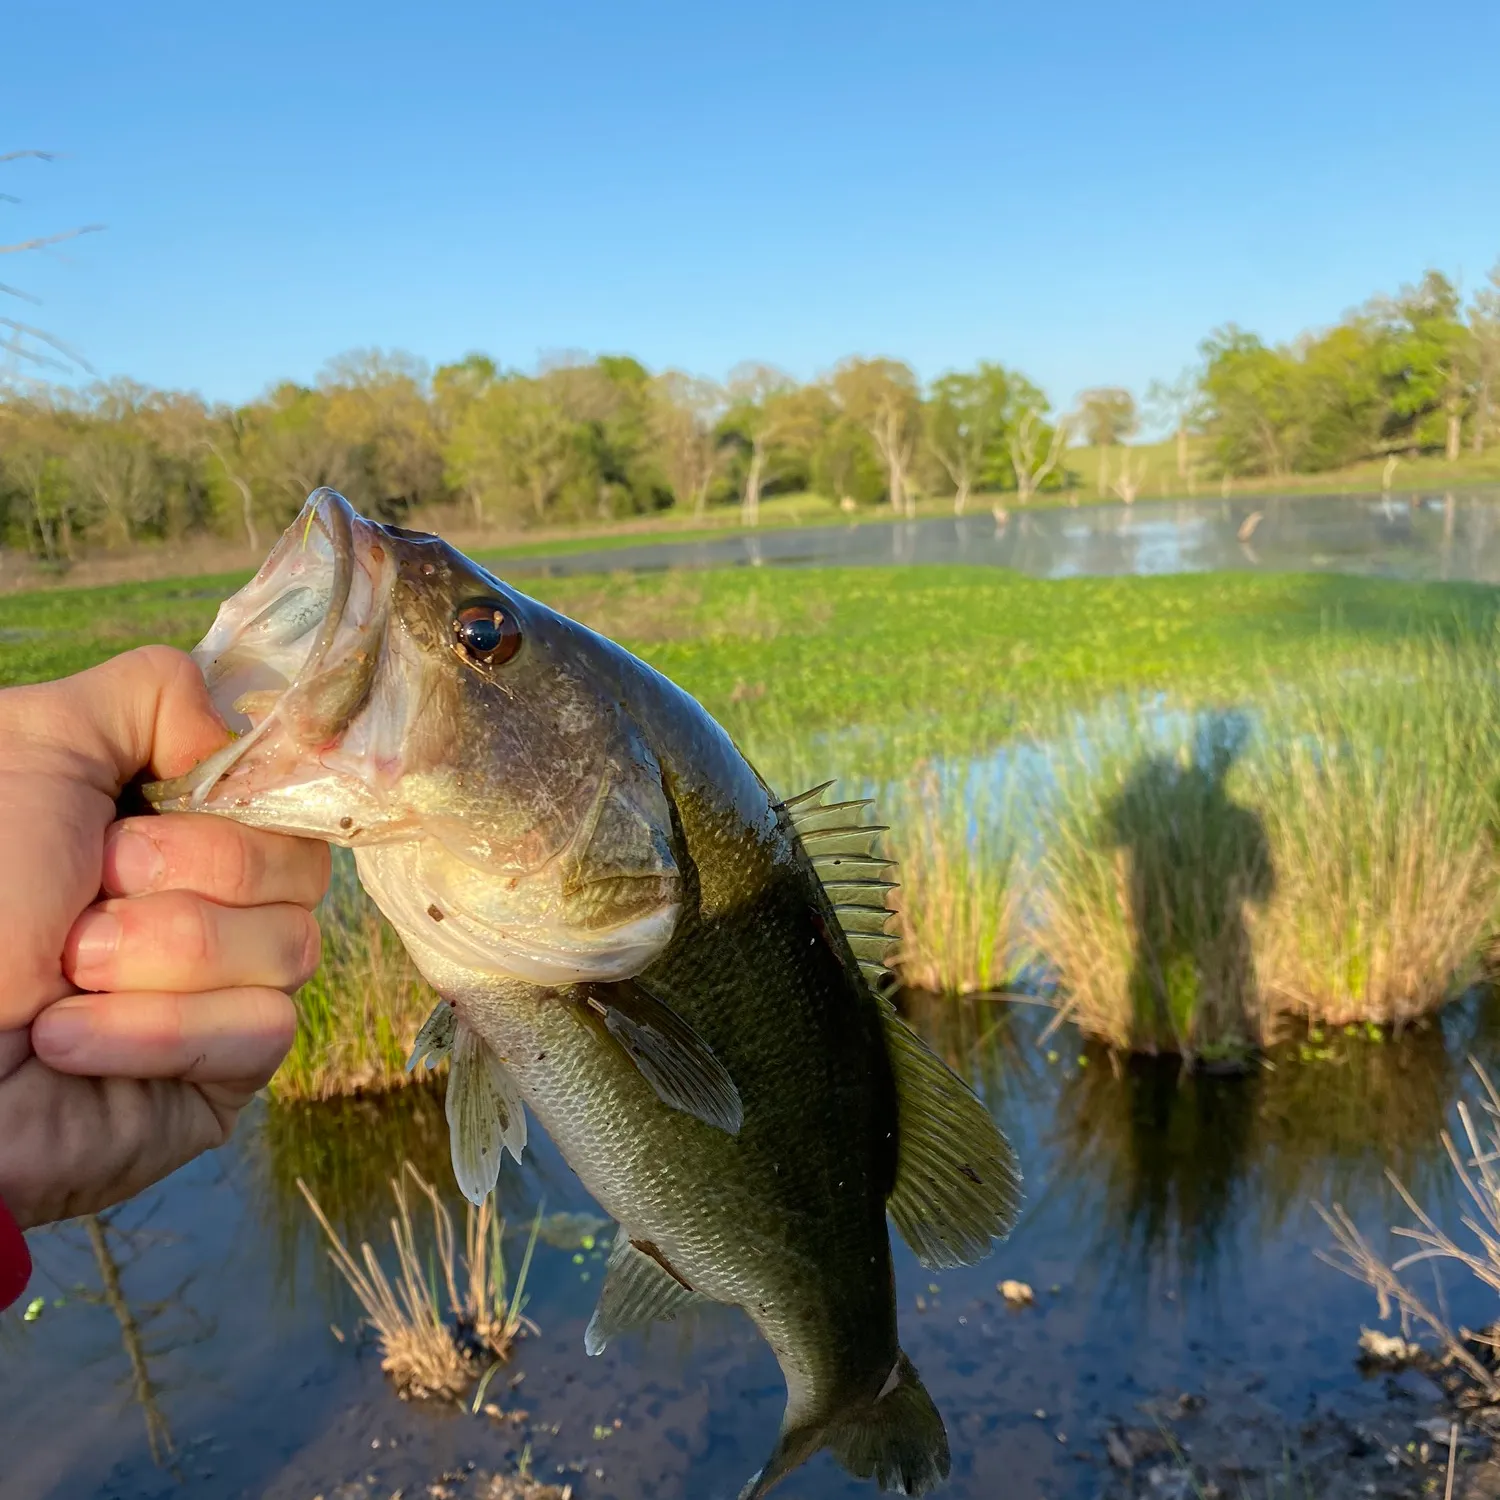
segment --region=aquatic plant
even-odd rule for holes
[[[453,1221],[438,1192],[407,1161],[391,1184],[397,1212],[389,1224],[398,1267],[392,1282],[369,1242],[362,1243],[356,1260],[302,1179],[296,1184],[330,1242],[329,1256],[356,1295],[382,1346],[382,1365],[403,1397],[459,1400],[486,1368],[506,1359],[522,1329],[537,1330],[524,1315],[524,1290],[541,1216],[537,1216],[514,1287],[508,1287],[502,1244],[505,1224],[494,1211],[492,1199],[467,1207],[462,1267],[459,1263]],[[407,1178],[430,1204],[433,1260],[447,1294],[448,1314],[443,1313],[437,1275],[425,1269],[408,1194]]]
[[[1491,1292],[1500,1295],[1500,1093],[1478,1061],[1472,1064],[1483,1091],[1478,1122],[1467,1100],[1455,1106],[1467,1150],[1460,1150],[1448,1129],[1440,1135],[1455,1178],[1476,1211],[1463,1219],[1473,1244],[1462,1244],[1443,1229],[1393,1173],[1390,1180],[1417,1223],[1393,1227],[1392,1234],[1415,1245],[1413,1252],[1391,1263],[1379,1254],[1341,1204],[1315,1205],[1334,1238],[1334,1249],[1317,1252],[1326,1263],[1374,1289],[1382,1321],[1399,1312],[1403,1336],[1420,1326],[1435,1338],[1444,1363],[1459,1368],[1487,1404],[1500,1402],[1499,1324],[1478,1332],[1453,1328],[1441,1306],[1435,1311],[1401,1276],[1414,1265],[1446,1260],[1468,1271]]]
[[[1036,944],[1059,974],[1064,1014],[1117,1048],[1213,1059],[1266,1045],[1289,1016],[1323,1027],[1365,1021],[1398,1028],[1444,1004],[1475,978],[1500,910],[1494,767],[1500,763],[1500,704],[1488,643],[1432,639],[1371,652],[1340,667],[1316,666],[1292,683],[1270,682],[1244,713],[1153,713],[1137,704],[1115,705],[1047,743],[1055,794],[1042,800]]]
[[[930,764],[917,770],[900,801],[893,800],[890,848],[899,865],[899,887],[895,894],[901,943],[893,962],[905,986],[952,995],[1003,990],[1011,986],[1030,960],[1022,919],[1020,850],[1011,805],[1014,781],[1006,777],[997,789],[994,778],[960,777]]]
[[[323,935],[323,958],[316,975],[297,993],[298,1027],[293,1047],[270,1085],[270,1094],[279,1101],[317,1099],[402,1086],[416,1078],[404,1067],[415,1033],[439,1000],[421,977],[396,934],[359,884],[351,854],[335,848],[331,886],[317,913]]]
[[[1496,767],[1500,765],[1500,714],[1491,640],[1459,643],[1413,642],[1369,660],[1359,672],[1320,670],[1277,693],[1278,727],[1248,759],[1242,792],[1264,821],[1275,867],[1276,899],[1256,922],[1256,966],[1276,1008],[1326,1026],[1361,1020],[1397,1028],[1443,1004],[1475,977],[1500,906],[1500,864],[1496,848]]]
[[[1111,705],[1088,720],[1076,717],[1044,743],[1051,793],[1040,801],[1034,942],[1058,975],[1061,1015],[1120,1050],[1205,1056],[1243,1054],[1268,1039],[1273,1018],[1257,975],[1245,909],[1269,896],[1274,880],[1271,850],[1261,819],[1236,799],[1229,777],[1249,731],[1244,717],[1213,715],[1188,721],[1129,703]]]

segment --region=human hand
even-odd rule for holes
[[[166,647],[146,647],[59,682],[0,690],[0,921],[6,961],[0,976],[0,1199],[22,1227],[94,1211],[128,1197],[229,1136],[239,1111],[272,1076],[294,1034],[293,992],[318,965],[319,935],[311,910],[327,886],[330,856],[323,844],[253,830],[207,814],[174,814],[116,819],[116,797],[142,769],[166,779],[190,768],[229,739],[190,657]]]

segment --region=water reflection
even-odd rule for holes
[[[294,1179],[306,1178],[348,1241],[387,1248],[391,1177],[404,1157],[452,1192],[440,1093],[420,1088],[388,1098],[259,1111],[218,1170],[199,1163],[123,1214],[38,1238],[39,1275],[68,1292],[69,1305],[24,1328],[12,1318],[0,1360],[0,1456],[7,1497],[142,1497],[164,1493],[152,1457],[180,1466],[189,1492],[223,1500],[249,1493],[306,1497],[378,1469],[382,1493],[419,1493],[443,1467],[509,1467],[527,1441],[544,1476],[562,1464],[587,1498],[732,1494],[762,1454],[782,1403],[774,1361],[741,1317],[700,1326],[686,1354],[677,1328],[585,1358],[580,1341],[601,1277],[597,1216],[539,1131],[527,1174],[505,1173],[507,1217],[524,1226],[541,1198],[548,1216],[530,1283],[539,1336],[520,1345],[514,1373],[525,1380],[500,1400],[531,1410],[526,1430],[396,1401],[334,1283]],[[1143,1396],[1262,1372],[1261,1401],[1292,1417],[1335,1392],[1358,1414],[1384,1399],[1355,1373],[1352,1344],[1373,1300],[1312,1259],[1327,1235],[1306,1210],[1310,1201],[1342,1201],[1372,1232],[1398,1216],[1384,1172],[1394,1168],[1442,1223],[1459,1218],[1438,1136],[1466,1083],[1466,1054],[1500,1064],[1500,1007],[1477,991],[1427,1027],[1381,1042],[1364,1033],[1295,1037],[1272,1050],[1269,1066],[1236,1078],[1185,1072],[1162,1058],[1120,1064],[1049,1023],[1047,1008],[986,998],[900,997],[905,1015],[979,1091],[1023,1154],[1028,1200],[1014,1238],[982,1266],[935,1276],[897,1252],[902,1338],[946,1418],[955,1453],[954,1500],[1011,1492],[1095,1500],[1101,1468],[1074,1459],[1109,1418],[1130,1421]],[[838,1475],[829,1462],[788,1483],[787,1496],[872,1494]],[[1036,1287],[1038,1306],[1013,1314],[997,1304],[996,1280],[1014,1275]],[[89,1441],[48,1429],[42,1414],[65,1406],[88,1423]],[[107,1345],[96,1314],[72,1310],[78,1284],[111,1313]],[[1455,1319],[1482,1316],[1466,1286],[1447,1288]],[[132,1399],[123,1415],[114,1394],[123,1382]]]
[[[1160,574],[1222,569],[1323,570],[1415,579],[1447,579],[1500,582],[1500,492],[1486,491],[1463,494],[1280,496],[1107,505],[996,514],[993,519],[953,517],[739,533],[689,542],[662,541],[551,557],[500,558],[495,565],[511,576],[723,566],[957,563],[1002,566],[1040,577]]]

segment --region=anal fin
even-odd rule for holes
[[[692,1027],[636,980],[587,986],[585,1003],[602,1017],[602,1024],[626,1051],[641,1074],[665,1104],[734,1135],[743,1124],[743,1107],[739,1092],[726,1069]]]
[[[629,1239],[622,1228],[615,1239],[599,1300],[585,1332],[585,1350],[591,1356],[600,1354],[614,1336],[642,1329],[655,1321],[668,1321],[702,1297],[671,1271],[654,1247],[643,1248]]]
[[[1009,1233],[1020,1207],[1021,1175],[1015,1154],[980,1100],[904,1023],[888,1000],[879,1000],[897,1094],[897,1177],[887,1208],[903,1237],[927,1267],[950,1267],[977,1262],[989,1252],[992,1241]]]

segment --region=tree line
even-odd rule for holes
[[[259,551],[317,485],[334,485],[365,511],[392,521],[432,507],[458,508],[477,529],[644,516],[673,506],[695,515],[731,504],[753,525],[765,496],[812,489],[851,510],[881,504],[911,515],[920,496],[945,496],[960,514],[980,491],[1023,505],[1041,490],[1078,485],[1077,442],[1097,448],[1097,487],[1133,500],[1142,477],[1131,439],[1144,416],[1131,392],[1115,386],[1084,391],[1066,413],[1023,373],[991,361],[923,383],[898,359],[848,358],[825,377],[805,384],[766,364],[743,364],[721,382],[674,371],[653,373],[628,355],[555,359],[526,374],[477,353],[431,371],[407,356],[363,352],[333,360],[312,384],[282,382],[246,405],[210,405],[196,396],[115,380],[79,388],[16,380],[0,389],[0,538],[58,563],[84,548],[219,533]],[[1175,436],[1177,478],[1310,473],[1382,455],[1480,450],[1494,438],[1500,397],[1500,271],[1467,303],[1444,275],[1430,271],[1414,286],[1362,306],[1331,327],[1278,346],[1229,325],[1204,340],[1196,367],[1145,392],[1144,415]]]

